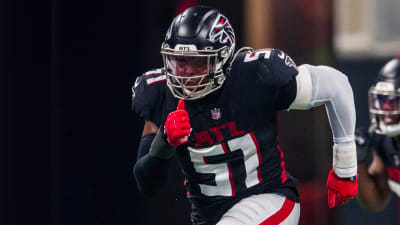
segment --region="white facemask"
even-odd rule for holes
[[[379,130],[376,130],[377,133],[385,135],[390,137],[394,137],[400,135],[400,124],[388,125],[387,125],[382,121],[380,121],[379,124]]]

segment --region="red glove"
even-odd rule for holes
[[[327,181],[328,195],[328,204],[330,208],[332,208],[336,206],[339,206],[350,200],[356,196],[358,191],[358,175],[355,179],[355,181],[353,181],[338,177],[334,172],[333,168],[329,173]]]
[[[184,108],[185,106],[184,101],[182,98],[178,103],[177,110],[172,112],[169,114],[165,123],[165,130],[169,144],[174,146],[178,146],[184,143],[188,142],[188,138],[190,134],[191,128],[189,121],[189,117],[187,112]]]

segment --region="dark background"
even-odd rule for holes
[[[169,24],[176,13],[178,1],[136,1],[102,0],[72,1],[68,0],[30,1],[1,1],[2,19],[2,53],[1,100],[1,135],[0,224],[183,224],[188,222],[189,212],[183,189],[183,180],[177,167],[170,168],[178,179],[171,179],[169,187],[153,199],[148,199],[139,193],[133,179],[132,172],[143,121],[130,111],[131,87],[136,77],[147,70],[161,66],[160,46]],[[240,16],[231,16],[231,21],[240,20]],[[240,4],[230,8],[239,11]]]
[[[160,45],[170,22],[179,10],[188,6],[195,1],[154,1],[90,0],[81,1],[63,0],[45,0],[38,1],[16,0],[0,2],[0,138],[0,224],[58,224],[62,225],[133,224],[137,225],[160,224],[189,224],[189,207],[183,188],[183,179],[175,162],[171,168],[168,186],[152,200],[139,193],[133,179],[132,172],[143,121],[130,111],[131,86],[136,76],[150,69],[161,66]],[[331,136],[324,109],[319,108],[306,112],[291,112],[280,115],[281,144],[285,154],[287,169],[300,179],[300,190],[302,194],[302,220],[308,220],[308,224],[332,224],[357,219],[362,213],[354,201],[350,208],[354,216],[334,210],[328,211],[324,183],[330,167]],[[310,29],[311,34],[288,24],[290,20],[278,13],[275,17],[275,30],[276,47],[283,49],[293,57],[297,63],[317,63],[321,52],[325,51],[332,55],[331,40],[331,19]],[[387,59],[352,61],[343,61],[328,57],[328,61],[348,74],[354,90],[361,90],[355,93],[359,122],[364,126],[368,121],[366,92],[376,73]],[[196,1],[201,4],[210,4],[222,9],[234,28],[239,41],[238,46],[243,46],[243,1]],[[275,4],[276,9],[295,15],[299,23],[308,24],[316,21],[287,0]],[[397,202],[393,201],[389,215],[380,217],[390,221],[381,225],[395,224]],[[314,37],[321,27],[325,27],[323,39]]]

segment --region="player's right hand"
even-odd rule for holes
[[[189,117],[187,111],[183,108],[185,108],[185,104],[183,99],[181,99],[178,103],[177,110],[170,113],[169,114],[165,123],[165,130],[167,138],[167,140],[169,144],[174,146],[178,146],[184,143],[188,142],[188,138],[190,134],[191,130],[191,127],[189,121]]]
[[[338,177],[335,173],[333,169],[331,169],[330,173],[329,173],[327,181],[328,195],[328,204],[330,208],[334,208],[335,206],[339,206],[354,198],[357,195],[358,191],[358,175],[352,180],[347,179]]]

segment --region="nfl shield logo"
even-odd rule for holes
[[[221,112],[219,108],[215,108],[211,110],[210,109],[212,119],[217,120],[219,120],[221,117]]]

